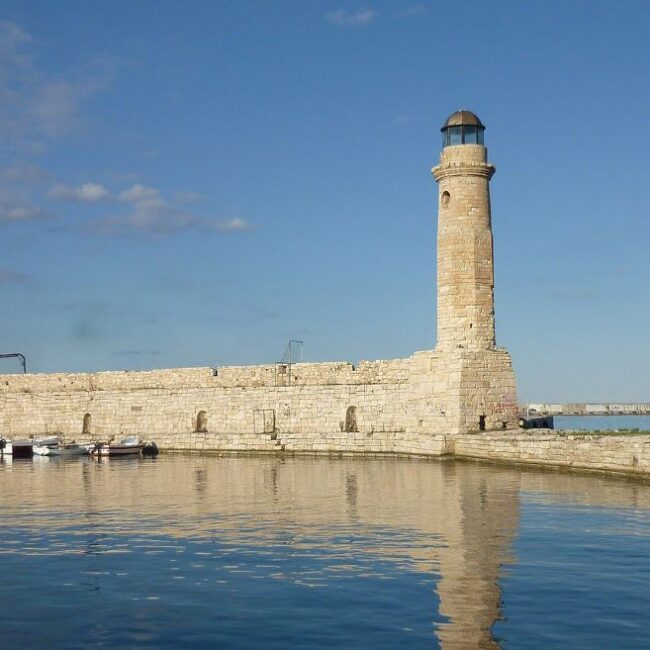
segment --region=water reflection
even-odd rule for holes
[[[394,572],[381,569],[389,564],[402,572],[421,576],[419,584],[430,590],[429,610],[434,623],[431,633],[443,648],[500,648],[492,629],[502,615],[502,578],[516,561],[512,548],[519,529],[520,495],[535,495],[536,499],[576,503],[650,508],[650,491],[642,484],[609,479],[505,469],[469,463],[390,459],[350,459],[164,455],[157,459],[92,461],[39,458],[0,466],[0,555],[83,557],[83,585],[91,592],[100,593],[107,579],[105,557],[137,554],[152,561],[164,557],[167,582],[192,581],[192,589],[203,589],[209,581],[227,585],[233,576],[242,575],[265,584],[280,580],[311,589],[323,589],[345,577],[378,581],[395,579]],[[129,576],[126,562],[109,572],[111,581]],[[177,559],[190,551],[194,560],[181,564]],[[138,599],[160,599],[158,594],[133,596]],[[355,607],[364,596],[355,594]],[[218,554],[219,565],[210,564]]]

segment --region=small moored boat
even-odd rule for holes
[[[90,451],[91,455],[98,456],[108,456],[125,455],[140,454],[145,444],[136,436],[128,436],[118,443],[114,442],[106,443],[98,443],[91,447]]]
[[[70,443],[66,444],[44,445],[33,445],[33,453],[42,456],[76,456],[87,455],[89,451],[88,445],[81,445],[77,443]]]
[[[17,439],[9,440],[4,438],[0,438],[0,456],[12,456],[16,458],[31,458],[33,454],[33,448],[36,446],[49,446],[59,444],[60,440],[57,436],[51,436],[38,439]]]

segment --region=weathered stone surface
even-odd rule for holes
[[[650,435],[573,434],[565,432],[536,430],[532,432],[516,431],[508,432],[504,435],[490,434],[460,435],[454,437],[447,447],[458,457],[472,458],[492,461],[511,462],[544,466],[603,471],[644,476],[650,475]]]

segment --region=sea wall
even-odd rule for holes
[[[650,435],[629,435],[589,434],[547,430],[506,431],[502,434],[459,435],[447,438],[445,447],[447,452],[457,457],[511,463],[518,463],[531,465],[602,471],[643,476],[650,476]]]
[[[276,433],[315,434],[326,431],[372,434],[376,432],[404,432],[409,393],[407,364],[404,360],[362,362],[357,368],[347,363],[302,364],[237,367],[176,369],[144,372],[108,372],[87,374],[7,375],[0,378],[0,435],[11,437],[59,433],[67,437],[99,439],[114,435],[138,434],[156,439],[166,436],[172,446],[183,447],[182,436],[194,432],[230,437]]]
[[[628,436],[569,434],[545,430],[513,430],[514,380],[507,352],[498,350],[493,352],[444,354],[434,351],[416,353],[412,358],[358,364],[330,363],[175,369],[140,372],[107,372],[84,374],[0,375],[0,437],[17,438],[57,433],[72,441],[87,442],[134,434],[156,441],[162,450],[249,451],[312,453],[383,453],[428,456],[451,456],[502,462],[585,469],[650,476],[650,436]],[[476,413],[486,412],[486,422],[499,431],[464,433],[467,429],[478,424]]]
[[[184,436],[193,432],[215,435],[214,448],[222,448],[225,438],[235,443],[238,435],[289,434],[300,436],[327,436],[326,432],[371,435],[383,433],[398,436],[381,444],[390,449],[404,449],[405,441],[397,435],[410,433],[419,438],[413,449],[418,449],[422,436],[512,426],[516,425],[517,413],[514,377],[508,352],[497,350],[420,352],[407,359],[364,361],[356,366],[346,362],[274,364],[265,365],[69,374],[0,375],[0,435],[12,438],[56,433],[82,440],[134,434],[164,440],[166,446],[187,447]],[[359,450],[363,439],[350,438],[346,444],[350,449]],[[288,447],[299,443],[288,439]]]
[[[622,435],[573,433],[549,430],[543,431],[512,430],[501,432],[447,435],[439,434],[427,435],[410,432],[396,432],[355,433],[337,432],[304,434],[288,433],[269,434],[261,436],[224,436],[192,433],[181,436],[169,436],[162,439],[162,445],[170,449],[205,451],[209,450],[228,451],[265,451],[326,454],[376,453],[468,459],[505,463],[596,471],[650,477],[650,435]]]

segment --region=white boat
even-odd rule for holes
[[[77,443],[70,443],[68,444],[44,445],[34,445],[33,449],[33,453],[40,456],[77,456],[86,455],[89,453],[89,449],[88,445],[81,445]]]
[[[128,436],[118,443],[113,442],[107,443],[98,443],[89,449],[91,454],[97,456],[110,456],[123,455],[140,454],[145,444],[136,436]]]
[[[32,439],[8,440],[4,438],[0,438],[0,456],[9,456],[22,457],[26,458],[31,457],[34,453],[38,453],[35,447],[49,447],[58,446],[61,442],[61,438],[55,435]]]

